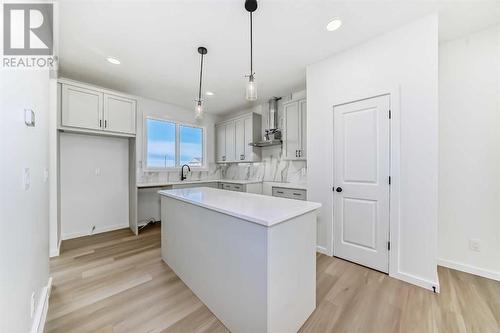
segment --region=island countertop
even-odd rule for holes
[[[204,187],[199,187],[195,188],[189,188],[158,191],[160,195],[183,201],[189,203],[232,216],[255,223],[268,227],[272,226],[315,210],[321,207],[321,204],[313,202],[289,199],[249,193],[229,191]]]

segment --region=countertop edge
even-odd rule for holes
[[[307,203],[312,206],[304,209],[300,212],[294,213],[279,219],[269,220],[264,220],[252,217],[253,216],[244,215],[236,213],[233,211],[229,211],[222,208],[211,205],[209,205],[180,196],[169,193],[165,191],[159,191],[158,193],[162,196],[168,197],[174,199],[188,203],[208,209],[231,216],[247,221],[261,225],[267,227],[271,227],[294,218],[316,210],[322,207],[321,203],[311,202]],[[286,200],[294,200],[292,199],[283,199]]]

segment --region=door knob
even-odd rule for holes
[[[342,188],[341,187],[337,187],[336,190],[336,192],[340,192],[338,193],[342,192]]]

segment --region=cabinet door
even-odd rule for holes
[[[63,126],[77,127],[86,129],[99,130],[103,128],[103,115],[102,111],[103,107],[103,93],[96,91],[65,84],[62,84],[62,96],[61,121]]]
[[[292,102],[284,105],[284,158],[289,159],[298,159],[298,152],[300,149],[300,110],[298,102]]]
[[[301,100],[300,102],[299,100],[300,114],[300,137],[299,158],[302,159],[306,160],[307,142],[307,104],[306,100]]]
[[[219,162],[224,162],[226,158],[226,140],[225,136],[226,126],[224,125],[220,125],[216,126],[216,161]]]
[[[112,95],[104,94],[104,129],[107,131],[131,134],[135,134],[136,130],[136,101],[122,97]]]
[[[253,125],[254,127],[252,116],[249,117],[245,118],[244,119],[244,161],[246,161],[250,162],[255,160],[254,147],[248,145],[254,141],[253,132]]]
[[[235,154],[236,161],[245,161],[246,155],[245,157],[246,152],[245,149],[245,118],[240,118],[242,119],[237,119],[235,122],[235,148],[236,156]]]
[[[233,162],[237,161],[235,157],[235,123],[236,122],[232,121],[226,124],[225,138],[226,144],[226,161],[229,162]]]

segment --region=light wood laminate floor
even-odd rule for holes
[[[184,284],[160,258],[160,227],[154,226],[144,230],[137,238],[127,229],[62,242],[61,255],[50,262],[53,285],[45,332],[227,332],[226,328]],[[494,281],[445,268],[439,268],[441,293],[437,294],[391,278],[384,274],[335,258],[317,255],[317,308],[302,328],[300,332],[422,332],[473,332],[500,333],[500,282]]]

